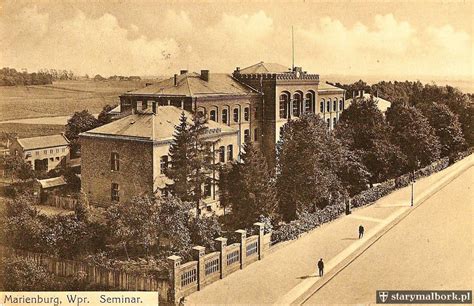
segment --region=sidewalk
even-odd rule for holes
[[[326,263],[325,274],[330,273],[332,268],[336,267],[349,257],[370,240],[375,238],[388,225],[411,209],[409,205],[411,186],[393,192],[372,205],[354,210],[351,215],[342,217],[310,232],[296,241],[290,242],[267,255],[263,260],[259,261],[212,284],[186,298],[187,304],[234,304],[277,303],[286,304],[292,302],[306,291],[314,286],[321,279],[316,274],[316,263],[322,256]],[[474,164],[474,157],[472,155],[440,172],[416,182],[415,189],[415,199],[417,204],[423,199],[428,197],[441,187],[440,184],[448,182],[461,172]],[[366,229],[364,239],[358,240],[358,227],[361,223]]]

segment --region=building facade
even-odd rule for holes
[[[125,93],[120,98],[120,108],[123,115],[129,114],[137,110],[147,109],[152,101],[160,105],[171,105],[192,112],[201,112],[207,116],[209,120],[227,125],[238,130],[239,147],[239,156],[242,151],[242,145],[248,139],[261,148],[271,165],[275,158],[275,146],[280,137],[281,128],[289,120],[297,118],[308,112],[320,114],[324,120],[328,122],[328,127],[332,130],[339,119],[340,114],[347,106],[345,102],[345,91],[326,83],[320,83],[318,74],[310,74],[298,67],[291,69],[280,64],[260,62],[254,65],[241,69],[238,66],[232,74],[212,73],[208,70],[202,70],[200,74],[184,70],[170,78],[138,90]]]
[[[179,123],[180,117],[183,111],[190,122],[192,116],[191,112],[172,106],[157,106],[155,100],[148,109],[134,111],[129,115],[105,125],[83,133],[80,136],[82,159],[81,171],[82,183],[82,189],[87,195],[91,203],[100,206],[106,206],[111,203],[127,201],[138,195],[162,193],[172,181],[164,173],[169,164],[169,149],[172,142],[175,128]],[[238,155],[238,130],[232,127],[215,122],[209,120],[207,134],[203,136],[205,140],[211,142],[214,155],[214,163],[225,163],[236,159]],[[203,187],[203,191],[206,196],[202,204],[201,210],[219,212],[218,195],[217,185],[213,179],[217,179],[217,172],[209,174],[209,181]]]
[[[38,171],[43,171],[47,172],[51,170],[66,166],[70,158],[69,141],[62,133],[57,135],[53,135],[27,138],[15,138],[12,142],[9,148],[11,155],[19,155],[23,157],[25,161],[31,165],[33,170]]]

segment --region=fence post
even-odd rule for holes
[[[227,247],[227,238],[221,237],[219,237],[214,240],[217,242],[217,249],[219,250],[220,254],[220,277],[221,279],[225,277],[226,276],[227,258],[226,245]]]
[[[258,231],[258,259],[261,260],[264,256],[264,223],[260,222],[256,222],[258,223],[254,223],[254,225]]]
[[[197,283],[198,285],[197,290],[201,290],[202,289],[205,277],[205,271],[204,260],[202,259],[205,254],[205,247],[201,246],[194,246],[192,249],[193,255],[193,259],[199,262],[197,266],[198,270],[197,277]]]
[[[169,291],[168,298],[169,302],[174,303],[172,304],[178,303],[181,297],[180,286],[180,279],[179,275],[181,262],[181,258],[180,256],[172,255],[167,258],[168,260],[169,265],[170,269],[170,287],[171,287]]]
[[[246,230],[236,230],[235,232],[240,235],[240,268],[243,269],[245,268],[246,264]]]

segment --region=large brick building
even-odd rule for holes
[[[169,147],[173,140],[173,134],[183,111],[187,116],[189,122],[192,115],[188,112],[173,106],[157,106],[155,101],[149,109],[136,111],[111,123],[80,134],[82,161],[81,167],[82,189],[87,195],[91,203],[104,207],[112,202],[120,202],[129,200],[135,196],[139,195],[160,193],[171,181],[164,175],[164,170],[168,165],[169,155]],[[213,143],[213,152],[215,152],[215,163],[224,163],[237,158],[238,138],[238,131],[234,128],[211,121],[208,124],[208,132],[203,138]],[[218,173],[212,173],[208,182],[203,188],[206,196],[202,207],[215,211],[219,210],[218,203],[217,188],[211,177],[216,177]]]
[[[245,141],[250,140],[262,149],[270,164],[275,161],[275,146],[280,137],[281,128],[289,120],[308,112],[320,114],[328,124],[328,128],[332,129],[337,122],[341,113],[346,107],[344,90],[325,83],[320,83],[319,74],[310,74],[298,67],[293,69],[277,64],[261,62],[242,69],[237,67],[232,74],[212,73],[207,69],[197,73],[184,70],[172,77],[137,90],[125,93],[120,96],[120,105],[115,112],[120,111],[115,116],[118,120],[82,134],[82,178],[84,191],[89,194],[92,202],[105,203],[115,200],[125,200],[135,195],[156,192],[165,186],[167,180],[160,167],[167,156],[173,133],[181,112],[200,112],[208,117],[210,129],[220,130],[213,139],[221,139],[217,150],[220,161],[228,161],[222,154],[230,155],[232,159],[239,159]],[[216,186],[211,186],[207,203],[217,202]],[[114,170],[114,162],[120,160],[120,170]]]
[[[307,112],[314,112],[319,114],[328,122],[328,126],[331,130],[339,118],[340,113],[347,107],[345,103],[345,91],[326,83],[321,83],[318,74],[310,74],[298,67],[291,69],[280,64],[260,62],[254,65],[241,69],[238,66],[232,74],[212,73],[208,70],[201,70],[200,74],[184,70],[170,78],[138,90],[125,93],[120,98],[120,108],[123,115],[129,114],[136,110],[145,109],[154,101],[159,105],[170,105],[193,112],[203,112],[210,120],[234,127],[238,130],[239,146],[239,154],[245,139],[252,140],[255,144],[259,145],[270,162],[274,161],[275,151],[275,144],[279,140],[281,127],[291,118],[296,118]]]

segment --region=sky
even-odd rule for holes
[[[208,69],[212,72],[231,72],[238,66],[242,68],[261,61],[292,66],[291,28],[294,27],[295,53],[295,65],[311,73],[366,76],[376,75],[417,76],[438,76],[473,80],[474,1],[307,1],[128,1],[124,0],[84,1],[10,1],[0,0],[0,66],[33,71],[43,68],[68,69],[78,74],[125,75],[172,75],[182,69],[193,71]]]

